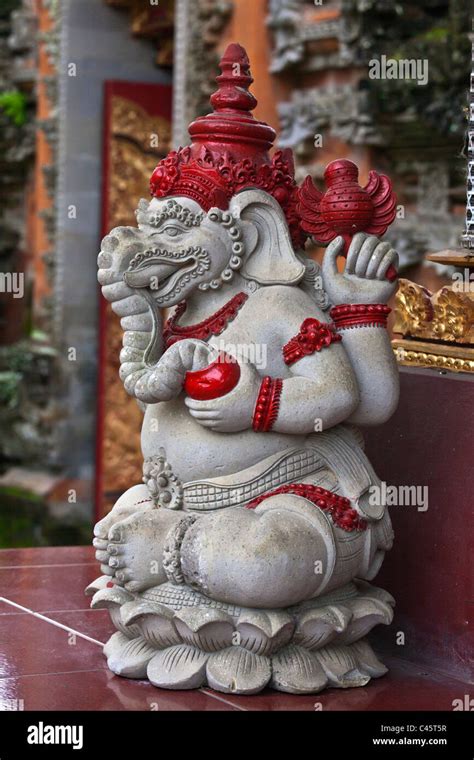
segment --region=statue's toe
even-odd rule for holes
[[[120,543],[122,542],[122,530],[121,523],[117,523],[117,524],[111,527],[108,534],[109,542]]]
[[[116,570],[122,568],[126,568],[127,564],[127,558],[125,557],[111,557],[109,561],[109,566],[115,569]]]
[[[120,584],[126,585],[128,582],[133,580],[133,572],[129,568],[125,567],[114,574],[117,580]]]

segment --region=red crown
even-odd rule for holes
[[[153,173],[150,182],[151,194],[158,198],[173,195],[189,197],[196,201],[207,211],[212,207],[227,208],[228,204],[228,189],[222,176],[204,156],[197,160],[191,158],[191,147],[170,152],[167,157],[158,164]]]
[[[213,207],[226,209],[232,196],[243,188],[258,187],[269,193],[280,203],[287,219],[294,245],[301,246],[306,236],[301,230],[296,210],[297,198],[293,159],[291,150],[277,151],[271,159],[268,153],[276,136],[275,130],[266,123],[256,120],[251,111],[258,103],[248,89],[253,80],[250,74],[248,57],[244,48],[237,44],[230,44],[220,62],[221,75],[217,77],[219,88],[210,98],[214,111],[191,122],[189,129],[192,145],[173,151],[156,166],[150,181],[151,195],[161,197],[180,195],[194,199],[206,211]]]

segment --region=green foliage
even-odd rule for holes
[[[24,125],[26,121],[26,98],[24,94],[17,90],[11,90],[0,93],[0,107],[8,118],[17,126],[20,127]]]
[[[420,60],[428,62],[428,83],[420,86],[415,80],[403,79],[388,79],[370,80],[369,87],[379,113],[397,117],[405,113],[415,115],[420,122],[444,137],[462,137],[466,130],[466,109],[469,84],[471,49],[468,33],[471,28],[471,14],[470,3],[462,0],[342,0],[343,8],[354,15],[358,23],[358,41],[368,61],[373,58],[379,59],[383,54],[387,59],[404,60]]]
[[[22,378],[22,374],[14,371],[0,371],[0,406],[7,409],[15,408],[18,404],[20,386]]]
[[[7,487],[0,487],[0,548],[45,546],[83,545],[89,543],[92,526],[82,519],[76,519],[73,515],[67,519],[52,518],[48,510],[48,506],[44,498],[23,488]]]
[[[51,434],[47,424],[44,420],[51,402],[51,385],[57,353],[56,349],[47,343],[47,336],[39,331],[32,331],[31,336],[14,344],[0,347],[0,464],[2,460],[21,462],[42,461],[45,450],[42,444],[44,437]]]
[[[31,351],[23,342],[19,342],[10,346],[0,348],[0,367],[10,372],[20,373],[24,373],[32,367],[32,359],[33,359]]]
[[[16,486],[2,486],[0,489],[0,499],[3,501],[7,499],[11,500],[11,499],[42,504],[43,502],[42,497],[37,494]]]
[[[449,33],[447,27],[438,27],[430,29],[422,35],[422,39],[426,42],[439,43],[445,43],[448,41]]]
[[[8,19],[12,11],[20,7],[20,0],[0,0],[0,19]]]
[[[21,375],[25,375],[33,371],[35,366],[35,359],[41,357],[55,357],[57,353],[55,349],[47,343],[47,335],[41,331],[35,330],[31,334],[31,339],[25,339],[11,345],[0,347],[0,375],[17,373]]]

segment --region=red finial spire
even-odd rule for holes
[[[221,74],[217,77],[218,89],[210,98],[214,111],[197,119],[189,125],[189,132],[193,145],[193,156],[203,143],[213,153],[215,149],[222,154],[223,150],[230,150],[236,158],[259,156],[261,161],[269,163],[267,152],[272,146],[276,136],[275,130],[266,123],[258,121],[250,112],[258,105],[255,98],[249,91],[249,87],[253,81],[249,69],[249,60],[245,49],[237,43],[232,43],[227,48],[220,62]]]
[[[210,101],[215,111],[230,109],[238,111],[252,111],[257,105],[256,99],[249,91],[249,87],[254,81],[250,73],[248,56],[244,48],[235,42],[228,45],[219,65],[222,73],[216,78],[219,88],[211,97]]]
[[[251,112],[258,103],[248,89],[253,81],[250,73],[247,53],[241,45],[234,43],[228,46],[220,62],[221,73],[217,78],[218,89],[211,97],[212,112],[193,121],[189,127],[191,145],[172,152],[158,164],[151,178],[150,187],[152,195],[158,198],[173,196],[183,196],[193,198],[206,211],[215,206],[222,209],[227,209],[232,196],[241,190],[253,187],[262,189],[274,197],[286,214],[295,246],[300,247],[304,241],[296,211],[296,185],[291,151],[277,150],[271,159],[269,152],[276,137],[274,129],[264,122],[257,120]]]

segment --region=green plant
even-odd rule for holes
[[[18,404],[18,399],[20,384],[23,376],[19,373],[14,371],[7,371],[1,372],[0,370],[0,406],[9,409],[15,408]]]
[[[0,486],[0,548],[36,546],[51,546],[80,545],[88,543],[92,526],[82,518],[72,514],[67,517],[58,518],[49,513],[47,498],[21,487],[9,486]]]
[[[0,93],[0,108],[2,108],[5,114],[16,126],[20,127],[24,125],[26,121],[26,98],[24,94],[17,90],[10,90]]]

